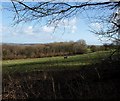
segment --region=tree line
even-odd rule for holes
[[[93,52],[103,50],[108,50],[109,48],[109,46],[107,45],[99,46],[91,45],[87,45],[85,41],[86,40],[78,40],[80,41],[72,42],[74,41],[66,42],[57,42],[45,44],[40,44],[26,45],[22,44],[24,45],[15,44],[17,45],[9,44],[3,44],[2,47],[2,56],[3,60],[10,59],[17,59],[34,58],[40,58],[44,57],[61,56],[70,55],[83,54],[89,52]]]
[[[39,44],[27,45],[23,45],[3,44],[2,49],[2,54],[3,59],[14,59],[29,58],[39,58],[43,57],[58,56],[69,55],[78,54],[82,54],[86,52],[87,48],[86,42],[84,40],[80,40],[76,42],[57,42],[46,44]]]

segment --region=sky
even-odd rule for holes
[[[104,43],[106,43],[100,41],[98,36],[94,34],[89,31],[90,30],[89,26],[95,29],[100,29],[102,26],[98,23],[88,23],[84,17],[85,14],[79,15],[73,17],[69,20],[66,19],[58,24],[58,28],[55,29],[53,25],[48,25],[44,24],[45,20],[48,20],[46,19],[45,19],[38,23],[39,22],[32,23],[34,22],[22,23],[18,25],[14,25],[13,27],[14,21],[13,22],[14,14],[14,13],[8,10],[4,10],[3,8],[5,8],[9,6],[11,4],[7,2],[8,3],[3,2],[5,3],[2,3],[2,7],[0,7],[1,12],[0,15],[0,19],[2,19],[0,25],[0,33],[2,33],[2,36],[0,35],[2,38],[2,43],[17,43],[21,44],[38,43],[46,43],[59,42],[63,42],[76,41],[81,39],[85,40],[88,45],[100,45]]]

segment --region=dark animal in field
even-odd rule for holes
[[[64,59],[67,59],[68,57],[69,56],[64,56]]]

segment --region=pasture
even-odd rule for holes
[[[98,63],[99,62],[103,59],[107,58],[109,55],[109,51],[99,51],[97,52],[91,53],[79,55],[72,56],[68,56],[67,60],[66,58],[65,60],[63,56],[53,57],[40,58],[30,59],[26,59],[10,60],[5,60],[2,62],[3,72],[3,73],[7,73],[24,72],[36,71],[41,70],[39,71],[46,70],[55,70],[72,69],[78,69],[82,66],[86,66]]]
[[[40,58],[30,59],[6,60],[2,61],[2,72],[3,70],[2,77],[2,96],[3,100],[14,100],[23,99],[32,100],[53,99],[79,99],[83,100],[96,99],[120,99],[120,82],[120,72],[120,67],[119,69],[120,62],[116,61],[107,61],[105,60],[109,57],[110,53],[109,51],[97,51],[99,52],[95,52],[86,54],[70,56],[66,59],[65,60],[63,56],[53,57]]]

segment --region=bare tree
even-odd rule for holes
[[[115,40],[118,42],[118,46],[119,46],[120,40],[119,35],[120,37],[120,2],[119,0],[115,0],[117,2],[113,2],[114,0],[109,2],[93,2],[93,0],[89,0],[84,2],[75,2],[73,3],[65,1],[59,2],[58,2],[55,0],[50,0],[46,2],[37,2],[31,3],[23,1],[15,0],[11,0],[11,2],[13,6],[15,14],[15,15],[14,19],[17,24],[22,22],[37,21],[37,22],[42,20],[41,19],[47,18],[47,24],[52,24],[56,25],[65,19],[68,19],[78,14],[82,14],[82,12],[91,10],[98,11],[97,15],[92,15],[92,16],[89,14],[88,18],[90,18],[89,20],[93,22],[93,23],[97,23],[101,25],[102,27],[96,30],[92,29],[91,31],[96,34],[102,37],[106,37],[111,40]],[[93,19],[95,20],[92,20]]]
[[[85,10],[92,9],[92,10],[95,9],[100,9],[104,10],[102,9],[107,9],[111,10],[116,9],[117,6],[119,6],[119,2],[92,2],[92,0],[88,0],[88,2],[73,2],[75,3],[67,2],[54,2],[57,0],[52,0],[48,2],[36,2],[30,3],[22,1],[16,0],[11,0],[11,2],[14,8],[14,10],[16,13],[15,17],[16,23],[19,23],[25,21],[25,22],[28,21],[41,20],[41,18],[44,18],[49,17],[48,23],[52,22],[53,23],[57,21],[59,21],[63,19],[71,17]]]
[[[98,19],[97,17],[95,22],[101,24],[101,28],[97,29],[99,30],[93,29],[91,30],[92,32],[99,35],[100,37],[101,35],[101,39],[103,36],[103,38],[107,37],[109,41],[110,40],[115,40],[118,44],[119,46],[120,40],[120,36],[119,38],[120,34],[120,13],[119,9],[120,9],[119,5],[117,6],[116,6],[114,10],[112,11],[114,12],[110,12],[107,16],[99,16]]]

